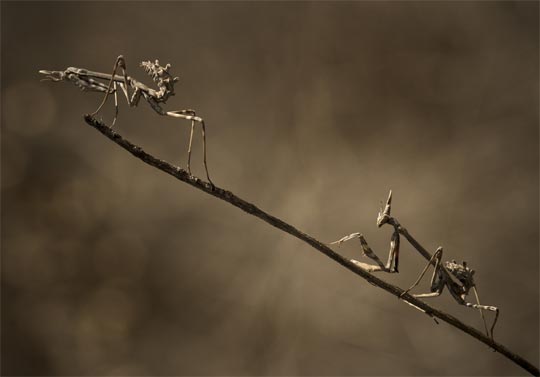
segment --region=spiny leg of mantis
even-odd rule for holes
[[[365,255],[376,262],[378,266],[371,265],[353,260],[354,263],[371,272],[375,272],[382,271],[390,273],[398,272],[399,239],[399,235],[396,228],[391,238],[390,249],[387,264],[385,265],[377,255],[373,251],[362,234],[356,233],[351,234],[329,244],[335,244],[340,245],[345,242],[355,238],[359,239],[364,256]]]

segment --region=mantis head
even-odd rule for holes
[[[45,75],[46,77],[39,81],[55,81],[53,82],[63,81],[66,77],[66,71],[55,71],[43,70],[39,70],[39,73]]]
[[[445,266],[448,271],[462,283],[466,291],[475,286],[474,277],[475,271],[467,267],[467,263],[464,261],[461,263],[457,263],[454,259],[450,262],[445,262]]]
[[[379,228],[383,225],[389,222],[390,222],[391,217],[390,216],[391,209],[392,191],[390,190],[388,198],[385,207],[379,211],[377,218],[377,225]]]

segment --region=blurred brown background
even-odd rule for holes
[[[325,242],[359,230],[378,254],[386,259],[391,229],[374,226],[378,207],[390,188],[394,190],[394,214],[430,251],[442,244],[447,259],[467,260],[475,270],[481,300],[502,310],[495,338],[538,365],[539,343],[538,2],[390,2],[288,3],[2,2],[2,12],[2,375],[514,375],[526,373],[498,354],[446,324],[437,325],[427,317],[362,280],[299,241],[136,160],[84,123],[81,115],[95,110],[102,96],[81,92],[69,83],[39,82],[38,69],[64,69],[70,65],[109,73],[118,54],[126,56],[129,74],[151,84],[138,62],[158,58],[182,78],[175,95],[165,107],[169,110],[195,108],[207,121],[210,170],[215,182]],[[122,100],[117,130],[156,156],[185,165],[189,123],[157,116],[144,101],[132,110]],[[382,276],[394,284],[408,288],[425,264],[418,254],[404,242],[399,276]],[[446,292],[432,303],[481,329],[479,313],[456,304]],[[193,163],[195,174],[204,177],[198,134]],[[357,243],[339,249],[348,257],[361,258]],[[113,106],[110,101],[103,116],[110,123]]]

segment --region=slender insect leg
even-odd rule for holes
[[[435,316],[431,313],[427,312],[423,309],[412,303],[404,299],[404,302],[416,309],[426,314],[433,319],[436,324],[439,324],[439,322]],[[441,294],[439,293],[441,292],[432,292],[434,293],[430,293],[422,295],[412,295],[417,298],[422,297],[435,297]]]
[[[190,165],[191,155],[192,144],[193,136],[194,132],[195,122],[193,119],[191,122],[191,127],[189,143],[188,150],[187,169],[188,173],[191,175]]]
[[[483,321],[484,327],[487,335],[489,336],[489,334],[486,321],[483,310],[479,310],[481,317]],[[472,288],[475,295],[476,301],[478,305],[481,305],[480,302],[479,296],[477,290],[475,286],[472,287]]]
[[[206,139],[206,133],[204,120],[200,117],[195,115],[195,111],[191,110],[179,110],[177,111],[166,111],[165,115],[189,120],[197,122],[201,125],[201,130],[203,142],[203,159],[206,175],[209,183],[214,184],[210,178],[208,170],[207,161],[206,154],[207,156]]]
[[[119,109],[118,106],[117,86],[117,85],[115,81],[113,82],[114,94],[115,112],[115,114],[111,125],[111,129],[114,126],[117,119]]]
[[[213,184],[209,176],[208,168],[207,164],[207,160],[206,143],[206,135],[205,124],[204,120],[201,120],[201,126],[203,142],[203,161],[207,177],[208,181]]]
[[[140,88],[135,88],[132,96],[130,96],[129,91],[129,86],[128,79],[126,71],[127,70],[124,57],[121,54],[116,60],[108,87],[107,91],[101,103],[98,108],[95,112],[90,115],[95,116],[101,109],[106,102],[107,98],[111,92],[111,88],[114,84],[115,90],[116,88],[116,82],[115,78],[116,72],[119,67],[122,69],[124,82],[119,84],[123,91],[127,101],[128,105],[131,107],[137,106],[141,96],[142,92]],[[117,100],[115,96],[115,104],[117,107]],[[114,92],[116,96],[116,90]],[[116,110],[116,116],[117,114],[117,108]]]
[[[113,85],[115,75],[118,68],[121,64],[124,70],[124,77],[125,75],[125,63],[123,63],[124,59],[122,55],[120,55],[116,60],[113,69],[112,75],[108,85],[107,90],[103,99],[97,110],[92,113],[91,116],[93,116],[97,114],[101,109],[105,103],[111,91],[111,89]],[[126,87],[127,85],[127,79],[126,81]]]
[[[431,298],[440,296],[442,292],[442,289],[439,291],[429,293],[419,294],[414,294],[413,296],[416,298]],[[404,291],[407,292],[409,291]]]
[[[424,294],[414,295],[414,297],[435,297],[441,294],[444,284],[440,284],[436,280],[439,274],[440,264],[443,250],[440,246],[428,262],[418,278],[408,289],[403,292],[401,296],[407,293],[418,285],[425,274],[430,265],[435,261],[435,266],[431,281],[432,289],[435,288],[436,290],[435,292]]]
[[[490,336],[493,340],[493,332],[498,319],[499,314],[499,310],[497,307],[484,305],[475,304],[467,302],[464,302],[464,305],[471,308],[482,310],[487,310],[495,312],[495,318],[490,330]]]
[[[336,244],[339,246],[341,246],[341,244],[352,239],[357,238],[362,234],[358,232],[356,232],[349,235],[345,236],[338,240],[333,242],[329,243],[329,245],[333,245]]]

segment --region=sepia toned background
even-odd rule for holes
[[[321,240],[330,242],[352,232],[362,232],[376,253],[386,259],[391,230],[374,226],[378,208],[391,188],[394,193],[393,215],[431,251],[443,245],[446,259],[466,260],[474,270],[482,302],[501,308],[496,339],[539,366],[538,2],[346,2],[332,3],[160,2],[2,2],[2,279],[2,375],[96,375],[519,375],[525,372],[479,342],[443,323],[437,326],[431,319],[354,275],[301,242],[140,162],[85,124],[81,115],[94,111],[101,100],[100,94],[82,92],[69,83],[39,82],[38,69],[64,69],[70,65],[109,73],[119,53],[126,57],[128,73],[150,85],[151,80],[138,65],[143,60],[169,61],[180,82],[166,110],[193,108],[207,121],[209,166],[214,182]],[[144,101],[131,110],[122,99],[116,130],[150,153],[184,167],[190,124],[158,116]],[[410,286],[425,264],[419,255],[403,241],[400,274],[381,277],[404,288]],[[479,313],[454,303],[447,292],[430,303],[481,329]],[[196,135],[193,172],[203,178],[200,137]],[[351,258],[362,258],[357,243],[343,245],[338,251]],[[105,106],[102,117],[109,123],[113,113],[112,101]],[[428,278],[417,292],[428,290]]]

